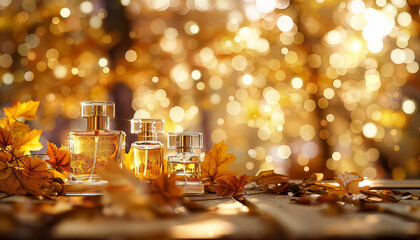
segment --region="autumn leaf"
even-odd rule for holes
[[[289,188],[294,184],[286,182],[279,185],[271,186],[267,186],[263,187],[263,191],[265,192],[274,193],[283,194],[287,193],[291,191]]]
[[[205,153],[205,159],[202,165],[202,177],[204,184],[215,184],[218,179],[229,176],[234,176],[236,175],[235,171],[227,170],[225,169],[237,159],[232,153],[227,153],[227,146],[224,141],[222,141],[213,145],[213,149],[212,149]]]
[[[51,159],[47,160],[46,160],[50,165],[52,167],[56,169],[58,169],[62,171],[69,172],[70,156],[68,148],[64,146],[57,148],[57,146],[47,141],[47,149],[46,153],[49,157]]]
[[[108,181],[108,185],[105,189],[101,200],[104,207],[104,214],[108,216],[113,214],[107,213],[106,209],[111,208],[121,209],[122,213],[137,218],[146,219],[150,219],[154,218],[154,213],[151,209],[150,204],[150,198],[147,190],[148,184],[142,182],[138,179],[130,172],[126,168],[121,168],[115,160],[110,160],[106,166],[98,172],[101,178]]]
[[[42,145],[39,141],[42,131],[40,130],[33,129],[32,131],[28,125],[19,121],[16,121],[13,126],[14,144],[14,148],[16,148],[26,153],[30,153],[30,151],[34,151],[42,149]]]
[[[181,189],[175,185],[176,176],[172,174],[169,178],[166,174],[161,174],[154,183],[151,184],[150,192],[152,201],[156,203],[159,206],[175,206],[182,201],[182,196]]]
[[[337,190],[335,189],[331,189],[328,191],[329,195],[334,195],[338,197],[340,199],[345,196],[347,195],[356,194],[360,194],[362,190],[363,191],[369,191],[369,186],[361,187],[359,187],[359,183],[364,179],[357,174],[357,173],[352,172],[350,173],[346,172],[343,174],[339,173],[336,178],[334,176],[335,181],[339,184],[339,188]]]
[[[127,170],[131,170],[134,166],[133,159],[134,159],[133,154],[133,148],[130,148],[129,152],[124,154],[123,168],[124,166]]]
[[[218,196],[227,197],[238,197],[242,195],[246,184],[247,183],[246,178],[246,173],[238,178],[235,176],[227,176],[223,178],[217,180],[217,184],[213,188],[216,192],[217,197]]]
[[[308,173],[304,178],[302,182],[307,184],[312,183],[316,181],[320,181],[323,180],[324,174],[322,173]]]
[[[37,157],[33,158],[29,156],[26,156],[20,159],[25,162],[24,169],[24,174],[31,177],[43,179],[53,178],[54,174],[50,171],[47,168],[47,162]]]
[[[260,185],[277,184],[288,182],[288,176],[280,174],[277,174],[273,171],[275,170],[265,170],[267,171],[262,171],[256,176],[251,176],[247,177],[247,182],[255,182]]]
[[[16,161],[10,164],[4,161],[0,161],[0,191],[2,191],[12,195],[15,194],[26,194],[41,195],[41,185],[45,183],[50,183],[52,179],[44,178],[38,178],[37,174],[33,175],[27,175],[22,172]]]
[[[5,107],[4,110],[6,116],[12,118],[12,119],[16,119],[21,117],[26,119],[27,120],[36,120],[37,118],[36,112],[40,103],[39,101],[35,101],[29,100],[31,101],[24,102],[22,103],[18,101],[14,103],[12,107]]]
[[[0,149],[4,149],[8,146],[12,145],[13,143],[13,134],[11,130],[7,128],[1,127],[0,128]]]

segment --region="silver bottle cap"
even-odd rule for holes
[[[198,149],[203,147],[203,134],[198,132],[170,132],[172,133],[168,133],[168,148],[172,149],[183,148],[194,149]]]

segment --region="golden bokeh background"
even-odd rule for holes
[[[420,118],[418,107],[420,92],[418,59],[420,54],[419,0],[353,0],[349,1],[321,0],[125,0],[118,1],[91,0],[0,0],[0,107],[9,106],[15,101],[40,100],[39,120],[33,122],[33,127],[44,130],[41,140],[65,144],[69,130],[84,129],[84,120],[80,118],[80,102],[84,100],[111,100],[116,102],[116,118],[112,122],[112,128],[126,130],[128,147],[136,136],[129,133],[129,118],[165,118],[167,131],[202,131],[205,135],[205,151],[214,143],[226,139],[230,150],[239,158],[232,167],[240,173],[254,174],[260,170],[275,168],[276,172],[289,174],[293,178],[301,177],[307,172],[323,172],[329,177],[335,172],[354,171],[368,178],[418,178],[420,174]]]

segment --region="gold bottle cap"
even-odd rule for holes
[[[81,104],[81,111],[82,109],[81,115],[83,118],[96,117],[96,116],[101,117],[114,118],[115,116],[115,106],[114,102],[110,101],[83,101]]]
[[[134,133],[160,133],[164,133],[164,125],[165,121],[162,119],[152,119],[148,118],[146,119],[132,119],[131,122],[131,132]]]
[[[203,147],[203,134],[198,132],[170,132],[172,133],[168,133],[168,148],[172,149],[183,148],[194,149],[198,149]]]

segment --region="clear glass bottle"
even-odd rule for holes
[[[138,141],[131,144],[132,158],[130,159],[125,159],[125,167],[136,175],[139,180],[146,182],[150,182],[156,180],[160,175],[164,173],[165,165],[163,155],[163,150],[164,146],[157,138],[158,134],[164,133],[164,120],[160,119],[131,119],[131,133],[138,133]]]
[[[87,119],[87,130],[83,131],[70,131],[69,136],[70,166],[69,171],[69,180],[70,184],[86,183],[99,184],[106,183],[106,181],[101,179],[97,173],[104,168],[108,161],[116,161],[121,165],[125,148],[125,133],[122,131],[115,131],[109,130],[109,119],[115,117],[115,106],[114,102],[108,101],[83,101],[81,104],[81,116]]]
[[[201,149],[203,146],[203,134],[196,132],[175,132],[168,134],[168,148],[172,149],[176,149],[177,153],[167,156],[168,174],[176,176],[176,184],[181,188],[183,193],[187,195],[194,194],[198,195],[204,193],[204,187],[202,184],[201,161],[200,157],[194,153],[194,149]]]

